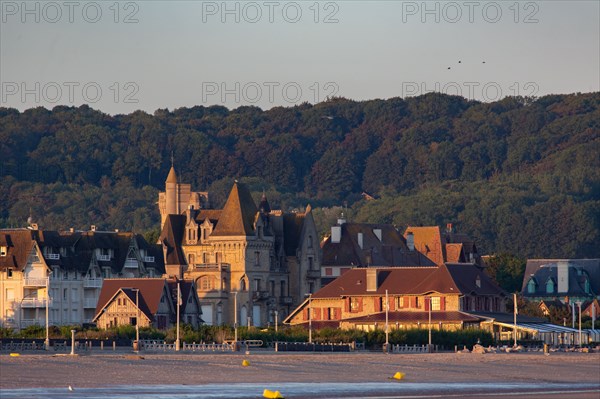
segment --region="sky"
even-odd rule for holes
[[[24,108],[87,105],[110,114],[129,113],[139,109],[152,113],[158,109],[218,105],[233,108],[250,105],[266,108],[321,102],[334,95],[357,100],[409,97],[436,91],[482,101],[494,101],[510,95],[534,96],[600,91],[600,1],[274,1],[12,1],[0,0],[0,107]]]

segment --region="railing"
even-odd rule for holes
[[[51,254],[46,254],[44,257],[49,260],[59,260],[60,258],[60,254],[50,253]]]
[[[21,307],[26,308],[41,308],[46,306],[46,299],[30,298],[26,298],[21,301]]]
[[[391,345],[392,351],[392,353],[429,353],[429,350],[428,345],[411,345],[413,346],[405,345]]]
[[[45,278],[25,278],[24,281],[24,285],[27,286],[46,286],[47,284],[47,279]]]
[[[204,263],[202,264],[196,264],[193,266],[197,269],[208,270],[219,270],[226,269],[230,267],[230,263]]]
[[[126,268],[137,268],[139,265],[137,258],[129,258],[125,260],[124,267]]]
[[[281,304],[283,304],[287,305],[292,304],[293,300],[294,299],[290,296],[284,296],[280,297],[280,299]]]
[[[235,345],[230,343],[216,344],[218,343],[192,343],[190,344],[183,342],[181,348],[182,351],[200,352],[218,352],[235,351]],[[162,351],[164,352],[169,351],[175,351],[175,344],[172,343],[168,344],[163,341],[147,340],[140,340],[140,349],[146,351],[151,351],[155,352]]]
[[[93,298],[84,298],[83,303],[83,307],[86,308],[96,308],[97,302],[97,300]]]
[[[321,271],[319,270],[308,270],[307,273],[307,277],[310,278],[314,279],[317,278],[321,278]]]
[[[98,255],[97,260],[100,261],[110,261],[110,255]]]
[[[153,262],[155,261],[155,257],[153,256],[145,256],[144,258],[144,262]]]
[[[101,288],[103,279],[93,278],[84,278],[83,281],[83,287],[86,288]]]
[[[20,328],[37,325],[40,326],[45,326],[45,320],[41,319],[21,319],[19,324]]]
[[[254,291],[252,296],[254,300],[258,300],[267,299],[271,296],[270,295],[269,291]]]

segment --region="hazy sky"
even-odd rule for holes
[[[159,108],[220,104],[232,108],[242,105],[256,105],[266,109],[275,106],[324,101],[329,94],[359,100],[417,95],[434,90],[490,102],[510,94],[529,95],[600,91],[600,1],[459,1],[455,2],[367,1],[174,1],[1,1],[0,56],[1,106],[23,109],[35,106],[78,105],[83,103],[112,114],[142,109],[150,113]]]

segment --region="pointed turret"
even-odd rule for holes
[[[166,214],[179,214],[178,204],[177,197],[177,186],[178,186],[176,173],[173,165],[172,165],[165,184],[166,200]]]
[[[254,230],[253,225],[257,211],[258,211],[250,193],[246,186],[236,181],[234,184],[226,203],[223,209],[215,230],[212,235],[215,236],[235,236],[233,235],[245,236],[254,235]]]
[[[260,204],[259,205],[259,209],[261,213],[266,214],[267,214],[271,212],[271,209],[265,193],[264,190],[263,192]]]
[[[169,173],[166,180],[166,183],[173,183],[177,184],[177,177],[174,167],[173,165],[170,169]]]

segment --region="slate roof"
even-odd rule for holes
[[[104,279],[99,298],[97,303],[95,320],[100,315],[102,311],[114,298],[116,293],[122,290],[135,304],[136,300],[136,291],[133,289],[139,289],[139,293],[138,302],[140,311],[144,313],[150,320],[154,320],[154,316],[158,310],[163,292],[166,285],[166,280],[159,278],[144,278],[140,279]]]
[[[463,294],[486,295],[505,295],[507,294],[484,272],[482,267],[476,265],[463,263],[455,264],[447,263],[445,265],[454,281]],[[479,277],[479,286],[475,283]]]
[[[235,182],[225,205],[220,215],[218,223],[212,234],[215,236],[248,236],[254,234],[254,221],[258,210],[247,187],[239,182]]]
[[[600,294],[600,259],[529,259],[526,266],[521,293],[527,297],[553,297],[576,296],[587,296],[592,297]],[[549,279],[553,279],[556,284],[558,281],[557,271],[559,262],[568,262],[569,268],[568,274],[569,282],[567,292],[557,292],[557,285],[554,293],[546,293],[546,283]],[[532,276],[538,284],[535,293],[528,293],[527,284]],[[585,293],[585,281],[586,277],[590,283],[591,293]]]
[[[391,268],[377,268],[378,287],[376,291],[367,291],[366,286],[367,268],[357,268],[349,270],[314,294],[312,298],[338,298],[342,296],[360,296],[385,295],[386,289],[390,295],[420,295],[435,292],[447,294],[461,294],[460,290],[454,282],[445,266],[438,267],[413,267]]]
[[[181,246],[185,231],[186,219],[186,215],[182,214],[183,215],[167,215],[159,240],[160,240],[166,250],[166,254],[164,254],[164,262],[168,265],[180,265],[187,264]]]
[[[52,231],[21,229],[0,230],[0,245],[8,247],[7,257],[0,257],[0,269],[5,269],[9,267],[22,271],[33,246],[36,242],[43,253],[44,248],[51,248],[57,255],[62,247],[65,250],[58,259],[45,258],[45,262],[49,267],[58,266],[65,270],[74,270],[83,273],[88,271],[95,249],[111,249],[114,255],[109,261],[97,261],[100,267],[110,267],[115,274],[121,272],[129,250],[132,240],[136,240],[138,247],[148,250],[149,255],[155,257],[154,262],[144,262],[147,267],[154,267],[160,272],[164,271],[164,266],[162,260],[162,253],[159,246],[148,244],[141,235],[135,235],[129,232],[65,231]]]
[[[171,167],[166,180],[166,183],[177,183],[177,176],[175,170],[173,166],[171,166]]]
[[[6,256],[0,256],[0,270],[4,270],[11,268],[15,270],[21,271],[25,268],[30,253],[35,244],[35,240],[31,230],[23,229],[16,230],[0,230],[0,246],[8,247]]]
[[[179,282],[181,294],[182,302],[180,310],[180,313],[185,313],[186,308],[188,303],[188,299],[194,288],[194,285],[191,281],[181,280]],[[167,282],[170,292],[173,306],[176,310],[177,302],[177,286],[178,282],[174,280],[168,280]]]
[[[285,256],[295,256],[300,241],[305,219],[305,213],[287,213],[283,215],[283,225],[284,247]]]
[[[339,243],[333,243],[330,236],[321,244],[323,255],[322,266],[359,266],[363,267],[370,266],[433,266],[434,262],[416,251],[410,251],[407,246],[405,238],[392,225],[382,224],[350,223],[343,223],[341,227],[341,238]],[[359,232],[363,237],[363,244],[361,249],[358,239]],[[374,230],[381,230],[381,241],[376,235]]]

